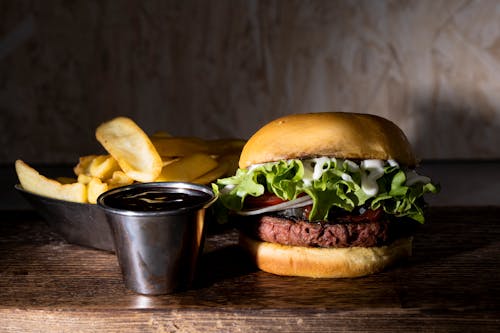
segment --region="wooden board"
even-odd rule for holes
[[[212,230],[208,236],[197,282],[192,290],[176,294],[151,297],[138,295],[124,288],[115,254],[68,244],[48,229],[38,216],[30,212],[4,212],[0,221],[0,326],[3,331],[94,331],[113,332],[122,330],[172,332],[222,332],[251,331],[312,332],[337,330],[360,331],[498,331],[500,327],[500,230],[499,207],[481,208],[435,208],[431,210],[428,220],[415,236],[414,255],[410,260],[384,272],[363,278],[334,280],[275,276],[255,269],[237,245],[237,233],[234,229]]]

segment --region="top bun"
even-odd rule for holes
[[[365,114],[334,112],[318,113],[294,114],[279,118],[267,124],[256,132],[248,141],[242,151],[239,162],[239,167],[243,169],[255,164],[298,158],[299,159],[322,156],[350,159],[369,159],[394,160],[403,165],[412,167],[416,165],[417,161],[408,140],[400,128],[392,122],[384,118],[369,114]]]

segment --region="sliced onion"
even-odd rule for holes
[[[297,208],[310,205],[314,202],[310,196],[306,195],[298,198],[294,200],[288,201],[278,204],[261,208],[241,211],[237,212],[238,215],[247,216],[260,214],[268,212],[285,210],[286,209]]]

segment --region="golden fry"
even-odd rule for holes
[[[239,154],[230,154],[222,156],[218,159],[219,163],[223,163],[227,164],[227,168],[226,172],[223,176],[233,176],[236,172],[239,166],[238,164],[240,155]]]
[[[208,155],[197,153],[179,159],[179,160],[169,164],[164,167],[160,175],[155,181],[190,181],[197,178],[215,168],[218,164],[215,160]]]
[[[78,176],[82,174],[89,175],[90,173],[90,166],[93,160],[99,156],[100,155],[86,155],[88,156],[83,156],[79,158],[79,162],[73,169],[74,173]]]
[[[207,143],[210,154],[215,155],[240,154],[242,149],[246,142],[246,141],[238,139],[217,139],[215,140],[210,140],[205,143]]]
[[[183,157],[194,154],[199,153],[209,154],[209,147],[206,141],[199,138],[191,137],[152,137],[152,142],[159,154],[164,158]]]
[[[197,184],[208,184],[217,179],[220,178],[226,174],[228,168],[228,164],[226,163],[219,163],[215,168],[200,176],[190,181]]]
[[[210,155],[222,155],[240,153],[245,143],[245,140],[235,139],[228,139],[206,140],[194,137],[177,137],[153,136],[151,138],[153,144],[160,155],[164,158],[182,157],[198,153],[202,153]]]
[[[126,175],[123,171],[115,171],[110,179],[106,180],[106,182],[108,185],[109,189],[111,189],[117,187],[124,186],[132,184],[134,180]]]
[[[80,183],[63,184],[53,179],[48,178],[42,175],[37,171],[21,160],[17,160],[15,163],[15,167],[17,175],[23,189],[34,193],[40,195],[56,199],[83,203],[87,202],[87,190],[85,185]]]
[[[96,131],[96,138],[103,146],[116,160],[123,171],[132,179],[142,182],[147,182],[155,180],[160,174],[162,167],[162,161],[160,156],[149,138],[135,122],[128,118],[122,117],[118,117],[99,126]]]
[[[121,170],[117,162],[112,156],[108,155],[100,155],[95,158],[91,163],[89,168],[89,172],[90,176],[100,178],[102,181],[111,177],[115,171]]]
[[[86,185],[91,181],[93,177],[89,175],[85,174],[81,174],[79,175],[78,176],[77,181],[82,184]]]
[[[179,157],[175,157],[174,159],[174,157],[170,158],[167,157],[163,158],[162,156],[162,166],[165,167],[167,165],[179,160],[180,159]]]
[[[94,205],[97,201],[98,196],[108,190],[108,185],[107,183],[103,183],[99,178],[95,177],[93,177],[91,181],[87,184],[88,198],[88,202]]]
[[[217,159],[218,165],[217,167],[204,174],[197,178],[191,181],[194,183],[201,184],[208,184],[212,182],[221,177],[230,176],[234,175],[238,167],[239,155],[235,154],[228,155],[224,155]]]

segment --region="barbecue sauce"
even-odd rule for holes
[[[184,192],[177,190],[171,190],[159,187],[158,189],[152,188],[147,190],[141,189],[133,189],[116,193],[105,198],[104,203],[108,206],[117,209],[136,211],[169,211],[198,206],[202,205],[209,200],[209,196],[204,192],[193,190],[187,190]]]

